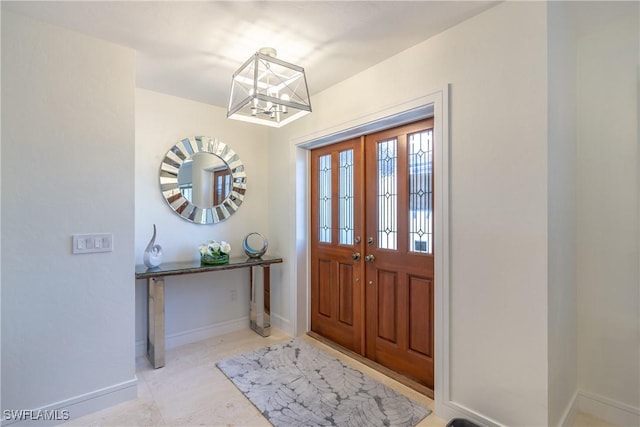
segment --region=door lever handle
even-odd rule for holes
[[[375,259],[374,255],[372,254],[368,255],[367,254],[364,258],[365,261],[368,262],[373,262]]]
[[[356,260],[360,260],[361,254],[358,252],[354,253],[353,253],[351,257],[353,258],[351,259],[358,261]]]

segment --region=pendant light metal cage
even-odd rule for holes
[[[258,51],[241,66],[233,75],[227,117],[233,119],[275,127],[281,127],[311,112],[310,100],[305,72],[302,67],[283,61],[275,57],[276,53],[275,49],[269,48],[263,48]]]

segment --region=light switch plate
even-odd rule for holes
[[[113,249],[113,233],[101,233],[99,234],[74,234],[72,237],[72,253],[75,254],[89,253],[104,252],[111,252]]]

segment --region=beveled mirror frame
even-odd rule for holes
[[[170,208],[182,218],[188,221],[199,224],[214,224],[229,218],[239,207],[243,201],[246,190],[246,175],[244,166],[239,157],[228,145],[218,139],[204,136],[191,136],[178,142],[166,153],[161,164],[159,176],[160,188],[163,196]],[[182,194],[178,185],[178,173],[183,163],[197,153],[209,153],[215,155],[223,161],[231,172],[232,187],[230,192],[222,202],[209,208],[203,208],[196,206]]]

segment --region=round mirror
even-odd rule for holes
[[[201,152],[194,154],[188,159],[183,162],[178,172],[178,187],[183,196],[198,208],[205,209],[221,204],[231,192],[231,171],[226,163],[217,156],[211,153]]]
[[[183,139],[174,145],[166,154],[161,164],[160,177],[160,185],[163,196],[173,211],[186,220],[200,224],[214,224],[230,217],[238,208],[242,202],[246,191],[246,176],[243,165],[236,153],[220,140],[202,136],[196,136]]]

